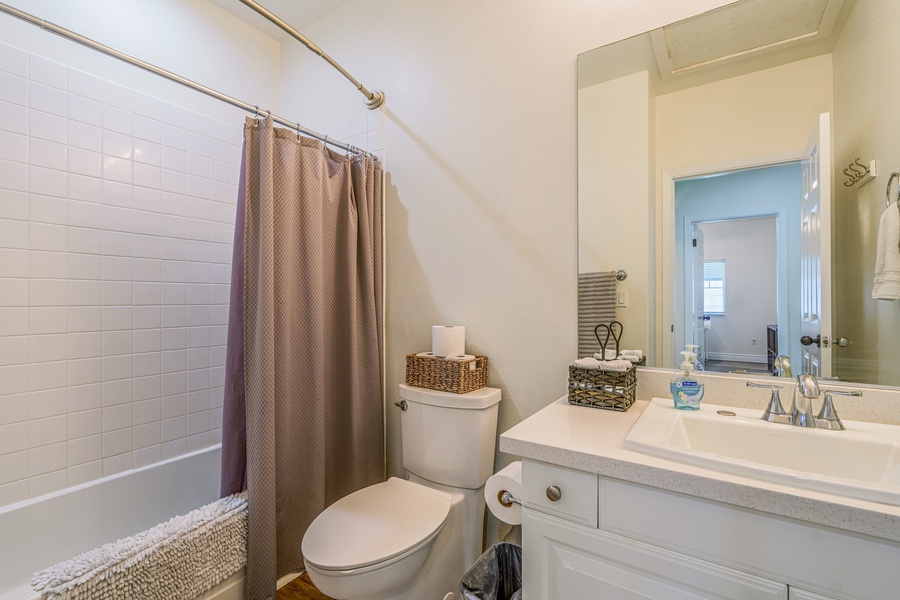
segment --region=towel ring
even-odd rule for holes
[[[892,172],[889,177],[886,188],[885,196],[886,208],[889,208],[891,204],[890,197],[891,183],[896,179],[898,179],[897,203],[900,207],[900,172]]]

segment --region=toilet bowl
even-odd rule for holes
[[[372,600],[393,597],[423,566],[436,538],[450,513],[451,495],[406,480],[391,478],[386,482],[367,487],[340,500],[318,516],[311,525],[303,539],[301,549],[308,574],[320,591],[337,600],[348,598]]]
[[[493,468],[499,390],[487,387],[464,395],[400,385],[402,456],[409,480],[393,478],[350,494],[325,509],[312,523],[303,538],[301,549],[308,576],[321,592],[337,600],[411,600],[453,598],[463,574],[481,553],[484,506],[483,487]]]

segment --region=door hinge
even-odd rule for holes
[[[697,240],[696,238],[692,240],[692,247],[697,247]]]

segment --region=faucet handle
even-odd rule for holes
[[[762,384],[750,381],[747,381],[746,384],[747,387],[767,389],[782,389],[783,385],[769,384]]]
[[[823,389],[824,394],[824,398],[822,406],[816,418],[816,427],[832,430],[844,430],[845,428],[840,419],[834,407],[833,400],[833,395],[861,397],[863,395],[861,391],[857,390],[846,390]]]
[[[768,384],[760,384],[749,381],[746,384],[747,387],[767,389],[771,390],[770,400],[768,406],[761,417],[761,419],[769,422],[788,423],[789,417],[783,407],[780,400],[779,390],[782,389],[782,385]]]

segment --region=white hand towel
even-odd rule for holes
[[[878,233],[876,262],[872,298],[878,300],[895,300],[900,299],[900,205],[892,204],[886,209],[880,220]]]
[[[631,362],[627,360],[612,360],[610,361],[606,361],[600,362],[599,369],[606,371],[614,371],[623,372],[627,371],[633,366]]]
[[[585,357],[574,361],[573,365],[577,368],[595,370],[600,368],[601,361],[600,361],[593,357]]]

